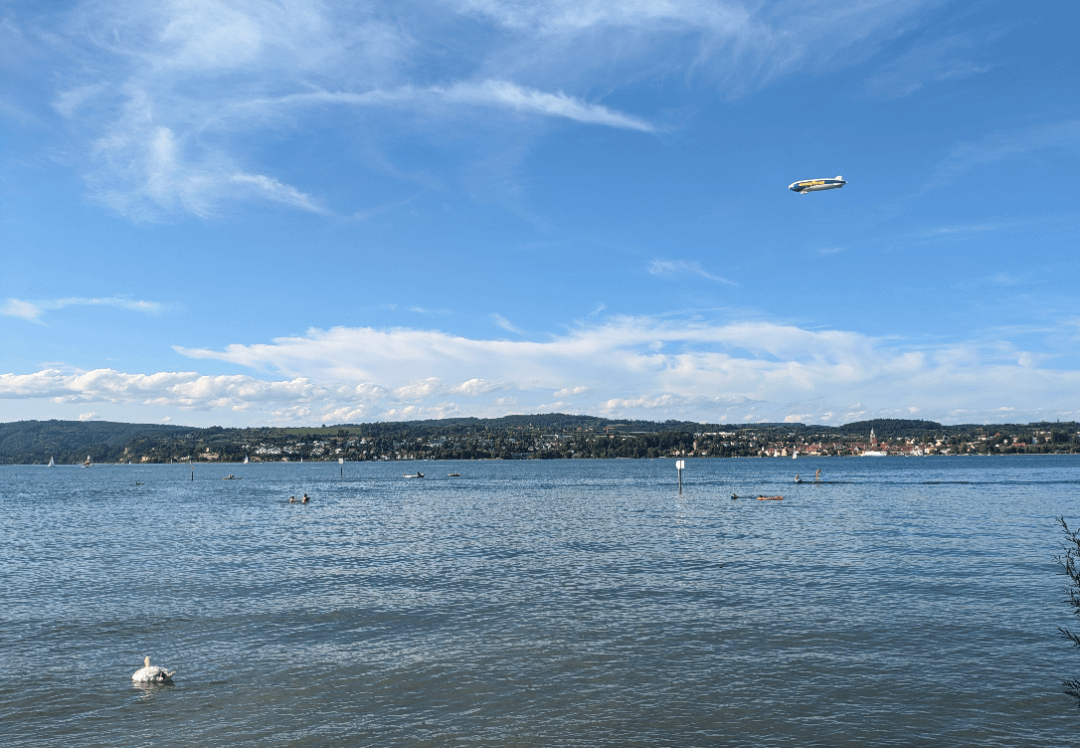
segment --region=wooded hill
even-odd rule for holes
[[[537,414],[487,419],[467,418],[362,424],[343,424],[306,428],[202,428],[154,424],[131,424],[95,421],[29,421],[0,424],[0,464],[45,464],[53,457],[59,465],[80,463],[89,455],[93,462],[242,461],[246,455],[256,461],[301,460],[486,459],[697,456],[753,456],[785,449],[820,448],[820,454],[853,454],[864,448],[872,428],[879,442],[917,444],[929,451],[954,453],[1080,452],[1080,423],[1053,423],[944,426],[931,420],[871,419],[836,427],[781,423],[738,425],[673,421],[656,422],[558,414]]]
[[[121,460],[125,449],[132,441],[140,437],[168,439],[197,430],[189,427],[153,424],[132,424],[92,421],[87,422],[50,420],[0,423],[0,464],[26,464],[47,463],[51,457],[59,464],[83,462],[89,454],[95,462],[116,462]]]

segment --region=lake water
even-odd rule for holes
[[[1080,457],[1033,456],[997,458],[881,458],[688,460],[680,496],[673,460],[375,463],[329,463],[217,465],[180,466],[0,467],[0,745],[6,746],[529,746],[1052,746],[1074,744],[1080,713],[1060,688],[1063,678],[1080,677],[1080,656],[1056,630],[1080,625],[1067,608],[1054,556],[1060,549],[1059,514],[1080,524]],[[177,671],[174,686],[141,689],[129,679],[145,656]],[[784,501],[730,500],[731,494],[783,493]],[[819,467],[827,483],[793,485],[796,471],[808,478]],[[312,505],[288,504],[307,491]]]

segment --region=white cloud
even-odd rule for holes
[[[210,421],[249,424],[253,422],[340,422],[410,418],[434,418],[469,414],[462,406],[445,398],[464,397],[471,407],[479,398],[484,408],[492,399],[487,396],[507,388],[504,384],[477,378],[448,386],[434,376],[390,387],[371,382],[314,382],[304,376],[287,380],[265,380],[246,375],[204,375],[194,372],[160,372],[152,374],[132,374],[109,369],[76,372],[48,369],[26,375],[0,374],[0,401],[49,401],[60,409],[92,403],[111,405],[111,412],[146,414],[117,417],[123,419],[168,421],[175,416],[160,416],[162,410],[181,415],[186,423],[202,411]],[[79,413],[79,420],[98,419],[99,413]],[[510,401],[503,398],[499,407],[506,407]]]
[[[555,392],[553,396],[559,398],[583,394],[589,391],[589,388],[584,386],[578,386],[571,388],[564,388]]]
[[[1044,150],[1058,150],[1080,152],[1080,120],[1071,120],[1032,127],[1020,131],[991,133],[978,142],[960,144],[937,167],[932,179],[925,189],[949,183],[968,171],[999,162],[1018,158],[1032,152]]]
[[[487,128],[520,133],[520,124],[491,116],[492,112],[645,132],[660,130],[653,113],[624,112],[610,103],[623,91],[646,80],[679,79],[704,82],[734,96],[795,70],[815,72],[858,62],[937,0],[781,0],[774,2],[675,0],[507,2],[378,3],[225,1],[140,3],[122,1],[114,3],[84,2],[39,23],[49,34],[27,34],[37,20],[25,14],[8,37],[49,62],[17,69],[34,82],[26,90],[54,87],[53,106],[81,141],[69,148],[93,198],[132,218],[151,221],[173,212],[213,217],[231,200],[262,200],[331,216],[326,198],[301,187],[303,166],[281,162],[265,144],[285,131],[304,131],[310,123],[322,128],[338,117],[327,105],[364,109],[354,137],[367,140],[359,150],[379,150],[379,134],[411,126],[438,145]],[[380,121],[367,114],[376,108],[385,112]],[[374,160],[390,163],[385,152]]]
[[[711,273],[703,269],[699,262],[682,260],[662,260],[658,259],[651,262],[649,268],[650,274],[660,277],[677,277],[685,275],[695,275],[712,281],[734,286],[739,284],[726,278]]]
[[[450,392],[454,394],[462,394],[472,396],[480,395],[505,389],[505,385],[501,383],[489,382],[478,378],[474,378],[460,384],[450,389]]]
[[[501,315],[497,313],[493,313],[491,316],[494,322],[501,328],[519,335],[524,333],[523,331]]]
[[[265,373],[260,377],[246,374],[206,375],[195,372],[124,373],[110,369],[70,373],[52,368],[33,373],[0,375],[0,399],[14,402],[48,399],[57,408],[100,402],[146,415],[128,418],[158,420],[165,414],[202,411],[219,421],[225,416],[236,422],[343,422],[456,415],[495,416],[511,412],[572,412],[663,419],[840,422],[868,417],[921,417],[944,421],[999,420],[1009,407],[1012,419],[1080,418],[1080,373],[1053,368],[1053,351],[1026,351],[1002,343],[922,346],[840,330],[813,330],[767,322],[712,322],[700,319],[616,317],[540,341],[475,339],[434,330],[335,328],[260,344],[233,344],[222,350],[176,349],[194,359],[215,360]],[[1056,328],[1045,332],[1046,340],[1066,339]]]
[[[430,377],[423,380],[417,381],[401,387],[395,388],[394,395],[400,399],[423,399],[442,392],[443,390],[440,378],[434,377]]]
[[[40,322],[39,318],[42,312],[41,308],[31,303],[12,298],[8,300],[6,304],[0,312],[5,315],[20,317],[29,321],[36,322]]]
[[[771,2],[676,0],[577,0],[463,0],[461,7],[502,27],[508,39],[493,52],[502,68],[514,71],[541,64],[549,74],[632,79],[645,75],[699,78],[711,82],[725,92],[738,95],[796,69],[815,71],[859,62],[926,9],[936,4],[934,0],[782,0]]]
[[[559,92],[554,94],[522,87],[506,81],[486,80],[484,81],[459,83],[443,91],[436,89],[447,101],[464,104],[495,106],[503,107],[524,113],[564,118],[583,123],[651,132],[655,128],[643,119],[612,110],[601,105],[588,103]]]
[[[292,186],[286,185],[273,178],[262,175],[236,173],[231,178],[233,183],[251,188],[269,200],[305,210],[323,214],[329,212],[317,204],[311,196],[301,192]]]
[[[989,63],[972,61],[971,57],[986,53],[985,46],[1001,36],[1000,30],[955,34],[917,44],[907,51],[891,59],[868,83],[871,93],[888,98],[900,98],[914,93],[930,83],[961,79],[987,72],[991,67]]]
[[[40,317],[44,311],[61,309],[72,306],[106,306],[149,314],[156,314],[163,310],[163,305],[157,302],[152,302],[141,300],[134,300],[117,297],[93,298],[75,298],[60,299],[29,302],[13,298],[9,299],[4,307],[0,310],[0,314],[19,317],[34,322],[41,322]]]
[[[280,109],[304,110],[319,106],[333,105],[363,108],[376,107],[403,107],[424,108],[447,104],[508,110],[525,114],[566,119],[586,124],[650,132],[656,131],[656,127],[643,119],[568,95],[563,92],[551,93],[519,85],[508,80],[487,79],[461,81],[445,86],[418,87],[410,85],[386,89],[371,89],[363,92],[331,91],[322,90],[288,95],[275,99],[252,100],[235,109],[235,116],[249,116],[252,111]]]

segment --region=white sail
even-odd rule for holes
[[[249,462],[249,458],[246,454],[243,463],[244,464],[248,464]]]
[[[50,457],[50,460],[47,466],[48,467],[55,467],[54,457]]]

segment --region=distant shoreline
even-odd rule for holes
[[[704,456],[680,457],[670,456],[648,457],[613,457],[505,458],[495,457],[473,458],[405,458],[346,461],[343,465],[372,464],[385,464],[409,462],[501,462],[630,460],[635,461],[684,459],[697,460],[783,460],[792,458],[753,455],[749,456]],[[973,458],[993,456],[1015,458],[1050,456],[1066,456],[1080,453],[1080,452],[1056,452],[1000,453],[995,455],[979,453],[951,454],[935,454],[914,456],[897,454],[884,456],[895,459],[958,458]],[[226,462],[210,461],[190,463],[186,461],[168,462],[103,462],[94,462],[91,466],[163,466],[185,467],[193,465],[199,468],[218,466],[244,466],[244,462]],[[315,459],[300,461],[251,461],[248,465],[283,465],[338,464],[335,459]],[[804,459],[808,461],[819,459],[857,459],[863,455],[806,455]],[[0,463],[0,467],[48,467],[48,463]],[[54,468],[83,468],[82,463],[55,463]],[[816,483],[811,473],[800,482],[806,485]],[[792,472],[798,472],[798,463],[792,466]]]
[[[926,420],[878,419],[837,426],[774,423],[741,425],[620,420],[561,414],[541,414],[490,419],[458,419],[337,425],[305,428],[258,427],[241,429],[197,428],[156,424],[128,424],[92,421],[26,421],[0,424],[0,464],[82,464],[88,459],[97,464],[224,464],[278,462],[393,462],[415,460],[493,460],[628,458],[806,458],[832,456],[861,456],[868,452],[890,456],[1061,454],[1080,453],[1080,426],[1077,422],[1020,424],[944,425]]]

